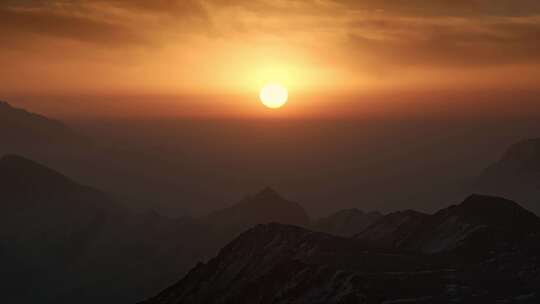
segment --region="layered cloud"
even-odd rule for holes
[[[351,49],[360,52],[365,56],[369,55],[371,60],[378,58],[385,58],[385,63],[415,65],[450,65],[467,66],[507,64],[540,63],[540,16],[527,16],[525,17],[499,17],[467,18],[461,17],[417,18],[404,17],[398,18],[378,17],[352,21],[350,35]]]
[[[97,44],[107,47],[113,46],[150,43],[151,31],[158,31],[174,20],[174,24],[186,24],[197,21],[206,21],[205,11],[198,1],[121,1],[88,0],[60,1],[39,1],[9,1],[0,3],[0,30],[7,43],[11,37],[13,42],[19,42],[24,38],[31,39],[37,36],[75,40]]]
[[[76,40],[101,45],[106,47],[156,43],[171,43],[162,37],[167,34],[174,35],[186,34],[195,35],[240,35],[242,31],[259,31],[263,34],[273,31],[277,35],[300,33],[304,35],[325,33],[351,51],[381,57],[392,62],[417,64],[460,63],[483,64],[538,61],[540,35],[540,2],[533,0],[488,0],[446,1],[442,0],[382,1],[312,0],[298,1],[185,0],[137,1],[117,0],[81,0],[47,1],[5,1],[0,4],[0,29],[3,44],[14,43],[37,38],[36,36]]]
[[[294,77],[308,79],[317,87],[349,83],[355,87],[377,82],[389,83],[388,75],[402,75],[398,80],[420,78],[409,73],[446,74],[448,79],[468,68],[501,79],[511,66],[527,70],[531,74],[540,61],[540,1],[534,0],[217,0],[48,0],[7,0],[0,2],[0,62],[16,73],[27,75],[34,70],[41,70],[44,75],[57,69],[50,62],[61,61],[63,71],[75,71],[84,67],[101,77],[80,77],[81,86],[112,86],[118,83],[128,87],[152,87],[155,92],[164,87],[181,90],[190,87],[195,91],[217,84],[222,88],[231,86],[231,79],[245,80],[251,69],[254,65],[281,66],[284,74],[292,74],[290,70],[301,71]],[[124,63],[136,68],[138,74],[118,66]],[[57,82],[70,83],[59,76]],[[70,66],[66,63],[68,58],[73,61]],[[387,75],[381,80],[376,75]],[[527,75],[529,83],[535,80]]]

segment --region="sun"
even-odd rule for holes
[[[275,83],[271,83],[265,85],[261,90],[259,96],[262,103],[267,107],[271,109],[277,109],[282,107],[287,102],[288,98],[288,91],[283,85]]]

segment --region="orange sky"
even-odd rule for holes
[[[0,3],[0,98],[46,111],[78,115],[111,114],[135,115],[143,113],[232,114],[249,115],[263,111],[257,99],[257,92],[265,82],[279,82],[290,88],[290,104],[283,111],[302,115],[319,111],[349,113],[351,108],[365,109],[369,99],[378,101],[373,107],[391,107],[397,98],[382,98],[417,92],[422,97],[430,92],[534,91],[540,88],[540,0],[471,0],[467,1],[423,0],[362,0],[358,1],[336,0],[182,0],[142,1],[106,0],[8,1]]]

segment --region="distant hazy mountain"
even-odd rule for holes
[[[262,224],[276,222],[301,226],[309,226],[310,220],[305,210],[299,204],[287,200],[282,197],[274,190],[269,187],[252,196],[249,196],[233,206],[216,211],[203,218],[204,222],[211,227],[219,234],[224,236],[227,241],[231,239],[240,233],[258,224]]]
[[[22,109],[16,108],[5,102],[0,101],[0,153],[14,152],[18,149],[27,149],[31,148],[54,149],[54,145],[63,145],[64,148],[69,145],[79,145],[87,143],[87,139],[78,134],[60,122],[37,114],[28,112]],[[43,148],[42,144],[48,144],[49,146]]]
[[[501,198],[473,195],[460,204],[429,215],[408,211],[386,215],[370,228],[385,240],[400,240],[386,249],[374,244],[375,239],[343,238],[290,226],[271,224],[258,226],[244,233],[220,251],[217,257],[205,264],[200,263],[177,283],[144,303],[148,304],[197,303],[218,304],[314,303],[539,303],[540,293],[540,218],[510,201]],[[400,237],[388,237],[396,234]]]
[[[62,171],[86,183],[100,188],[120,199],[142,208],[159,207],[167,203],[176,205],[179,198],[194,203],[199,197],[185,189],[183,185],[188,178],[181,172],[174,171],[170,163],[159,158],[147,156],[145,151],[136,150],[131,147],[125,147],[120,144],[107,142],[101,138],[90,138],[84,135],[61,122],[26,110],[14,107],[7,103],[0,101],[0,155],[7,154],[18,154],[37,161],[45,165]],[[179,210],[175,210],[178,215]]]
[[[540,139],[529,139],[517,143],[509,148],[500,160],[489,167],[482,173],[476,184],[475,190],[490,194],[503,196],[518,201],[538,214],[540,210],[538,203],[540,200]]]
[[[367,227],[371,225],[382,217],[382,214],[378,212],[371,212],[367,213],[357,209],[347,209],[345,210],[341,210],[329,216],[317,220],[313,223],[312,228],[317,231],[321,231],[340,236],[352,236],[364,231]]]

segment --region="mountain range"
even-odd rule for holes
[[[269,130],[261,127],[244,134],[245,125],[233,126],[231,130],[222,130],[224,126],[198,124],[192,121],[178,124],[150,121],[136,121],[123,127],[108,121],[95,122],[99,127],[74,121],[69,124],[0,101],[0,155],[9,154],[21,155],[58,170],[86,184],[102,189],[127,205],[142,208],[151,208],[173,216],[192,214],[201,215],[211,210],[222,209],[228,202],[268,183],[245,178],[274,172],[274,168],[294,180],[311,179],[302,173],[284,172],[282,166],[290,167],[299,162],[294,153],[281,153],[282,145],[294,144],[295,137],[259,148],[249,146],[244,149],[240,148],[244,143],[258,140],[255,135]],[[320,166],[318,175],[330,174],[328,178],[342,183],[337,192],[325,193],[325,187],[317,184],[318,189],[310,190],[310,184],[323,179],[313,177],[313,181],[301,184],[309,191],[301,195],[291,186],[282,187],[296,197],[311,204],[310,212],[319,216],[344,208],[350,209],[360,204],[368,209],[389,211],[410,208],[432,211],[471,193],[482,193],[500,196],[519,202],[534,212],[540,213],[535,201],[539,194],[538,159],[538,139],[523,140],[510,147],[499,160],[488,166],[491,160],[506,147],[489,144],[489,151],[480,151],[470,143],[450,142],[452,149],[458,149],[467,156],[461,161],[457,160],[444,170],[437,169],[448,159],[446,151],[433,152],[422,145],[406,153],[394,153],[401,135],[380,135],[373,138],[389,143],[375,148],[363,141],[359,152],[351,142],[331,142],[328,147],[348,151],[339,165],[349,164],[361,171],[349,176],[346,168],[339,169],[348,177],[342,182],[338,173]],[[265,148],[291,157],[272,165],[264,161]],[[389,158],[382,162],[366,163],[370,155],[358,154],[366,149],[376,158],[377,151]],[[311,162],[302,166],[303,171],[309,170],[326,156],[308,157],[312,152],[302,153]],[[325,133],[305,134],[307,138],[318,137],[332,139],[340,134]],[[212,147],[217,149],[225,145],[225,151],[217,156],[203,147]],[[340,205],[322,212],[313,210],[322,201],[325,206]],[[313,126],[293,125],[294,130],[307,130]],[[237,170],[250,160],[250,170]],[[195,128],[197,136],[186,136],[190,128]],[[381,199],[391,208],[378,207]],[[459,174],[453,170],[458,167],[468,169]],[[365,134],[357,138],[353,142],[365,140]],[[243,157],[244,152],[253,155],[253,159]],[[276,134],[277,138],[289,131],[284,130]],[[437,136],[437,147],[444,145]],[[470,155],[479,155],[471,162]],[[431,175],[440,176],[444,181],[437,179]],[[166,131],[159,133],[152,128]],[[126,127],[132,132],[123,132]],[[424,187],[428,179],[430,186]],[[502,142],[505,146],[510,140]],[[326,200],[334,201],[330,205]]]
[[[387,303],[412,299],[434,304],[447,299],[482,303],[523,299],[522,303],[535,303],[540,282],[540,219],[514,202],[494,196],[471,195],[462,202],[431,214],[408,210],[385,214],[346,210],[312,222],[300,205],[285,199],[274,190],[267,188],[229,207],[199,218],[166,218],[152,211],[134,212],[99,190],[82,185],[55,171],[20,156],[8,155],[0,159],[0,189],[4,195],[0,220],[0,251],[2,267],[11,279],[2,283],[8,288],[3,296],[8,302],[25,303],[133,303],[144,298],[151,298],[146,303]],[[357,229],[336,229],[336,227],[352,227],[352,218],[358,219]],[[390,291],[384,288],[389,284],[395,287]],[[158,294],[167,284],[172,286]],[[184,279],[172,284],[185,274]],[[330,222],[338,225],[321,225]]]
[[[20,155],[61,171],[76,179],[105,191],[120,201],[126,202],[131,206],[146,208],[150,206],[177,205],[177,198],[180,197],[189,202],[198,201],[204,201],[205,197],[194,193],[185,185],[186,181],[178,181],[178,172],[171,172],[171,164],[159,158],[149,157],[147,152],[125,147],[119,143],[110,143],[104,139],[90,136],[83,130],[69,126],[61,121],[38,114],[13,106],[6,102],[0,100],[0,155],[11,154]],[[185,212],[176,210],[170,214],[180,215]]]
[[[159,173],[169,164],[131,151],[103,146],[57,121],[0,102],[0,154],[6,154],[0,160],[0,266],[4,272],[2,300],[8,303],[132,303],[145,299],[147,304],[170,303],[426,303],[538,303],[540,293],[540,220],[532,211],[539,213],[537,202],[540,192],[540,139],[524,140],[511,147],[502,158],[484,171],[470,188],[477,193],[456,204],[432,213],[404,210],[387,213],[354,209],[339,210],[323,218],[311,219],[301,205],[285,198],[272,188],[266,188],[235,203],[201,216],[164,216],[152,210],[140,211],[133,209],[137,198],[159,202],[162,196],[175,199],[187,186]]]
[[[0,191],[3,197],[0,215],[0,241],[2,268],[13,274],[10,280],[2,283],[8,286],[2,296],[11,303],[65,303],[72,302],[85,303],[107,299],[124,299],[128,294],[135,299],[148,294],[182,273],[182,269],[192,264],[188,257],[201,255],[199,247],[179,240],[199,230],[197,225],[186,219],[167,219],[152,213],[135,213],[119,204],[114,199],[100,191],[80,184],[56,172],[29,160],[15,155],[7,155],[0,160]]]
[[[526,303],[538,303],[540,296],[540,218],[513,202],[496,197],[473,195],[461,203],[430,215],[408,211],[393,213],[385,216],[354,238],[345,238],[281,224],[258,225],[241,235],[222,249],[218,255],[207,263],[200,263],[178,282],[142,304],[163,304],[302,303]]]
[[[11,274],[10,280],[2,283],[8,287],[2,297],[12,303],[90,303],[96,301],[107,303],[114,301],[128,303],[149,296],[171,283],[198,261],[209,258],[231,239],[258,223],[280,222],[305,226],[309,225],[309,219],[302,207],[281,197],[273,190],[268,188],[227,208],[199,218],[168,218],[151,211],[137,212],[125,207],[113,198],[97,189],[82,185],[59,173],[28,159],[15,155],[7,155],[0,159],[0,192],[3,196],[0,215],[0,252],[2,269]]]

